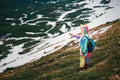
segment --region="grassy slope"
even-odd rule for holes
[[[14,69],[8,70],[5,72],[0,74],[0,80],[119,80],[120,78],[120,67],[119,69],[120,63],[120,41],[120,20],[118,20],[116,21],[110,22],[106,24],[105,24],[93,29],[95,30],[101,27],[107,26],[112,24],[112,27],[106,32],[97,36],[99,39],[96,43],[97,48],[96,48],[94,52],[92,53],[91,58],[89,61],[89,68],[86,70],[80,72],[76,71],[79,66],[79,50],[77,44],[74,44],[73,48],[68,45],[52,54],[44,57],[39,60],[32,62],[20,67]]]

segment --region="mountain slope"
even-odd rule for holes
[[[95,31],[99,30],[104,27],[112,25],[113,26],[106,31],[106,32],[99,34],[97,34],[93,35],[93,38],[97,40],[96,43],[96,47],[94,52],[92,53],[91,54],[91,58],[89,61],[89,68],[80,72],[76,71],[79,66],[79,54],[78,43],[74,43],[74,40],[63,48],[57,51],[34,62],[29,63],[23,66],[15,68],[10,68],[5,71],[5,72],[0,74],[0,80],[119,80],[120,78],[120,67],[119,69],[120,63],[120,50],[119,52],[120,46],[120,24],[120,20],[117,20],[112,22],[106,22],[108,23],[99,26],[91,30],[91,31]],[[72,46],[70,45],[73,44]]]
[[[0,72],[4,72],[2,71],[8,68],[19,66],[39,59],[43,56],[45,56],[61,48],[69,42],[72,41],[68,38],[70,38],[69,33],[69,31],[77,34],[79,31],[79,27],[78,27],[81,23],[90,22],[88,25],[90,29],[97,26],[105,23],[109,21],[115,20],[120,18],[120,15],[118,11],[120,11],[120,0],[113,0],[108,3],[105,3],[106,0],[60,0],[53,2],[52,3],[51,0],[47,0],[45,1],[48,3],[41,3],[42,0],[35,0],[37,1],[31,0],[26,0],[28,1],[22,0],[6,0],[2,2],[0,6],[1,11],[0,16],[0,35],[4,35],[3,36],[10,33],[12,35],[9,35],[7,39],[5,41],[1,41],[1,36],[0,37]],[[22,1],[19,3],[17,2]],[[13,5],[11,4],[16,3]],[[47,54],[43,54],[46,53],[47,51]],[[50,1],[51,2],[47,2],[48,1]],[[55,24],[59,23],[58,24],[58,25]]]

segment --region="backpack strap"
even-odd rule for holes
[[[86,37],[88,41],[89,42],[90,42],[88,37],[86,36],[82,36],[85,37]]]

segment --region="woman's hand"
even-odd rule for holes
[[[74,36],[74,34],[69,33],[70,36]]]
[[[81,47],[80,49],[80,56],[83,56],[83,53],[81,51]]]
[[[80,52],[80,55],[83,56],[83,54],[84,53]]]

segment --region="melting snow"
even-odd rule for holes
[[[72,9],[74,10],[64,12],[58,19],[58,21],[64,21],[64,17],[67,15],[76,11],[80,9]]]
[[[0,41],[0,45],[4,44],[2,43],[4,42]]]
[[[67,32],[66,26],[67,25],[63,24],[60,30],[63,32]]]
[[[90,38],[91,37],[96,34],[100,34],[105,32],[110,28],[113,26],[111,25],[109,26],[108,26],[104,28],[98,29],[100,30],[93,31],[88,34],[90,34]]]
[[[14,18],[6,18],[6,20],[14,20]]]

